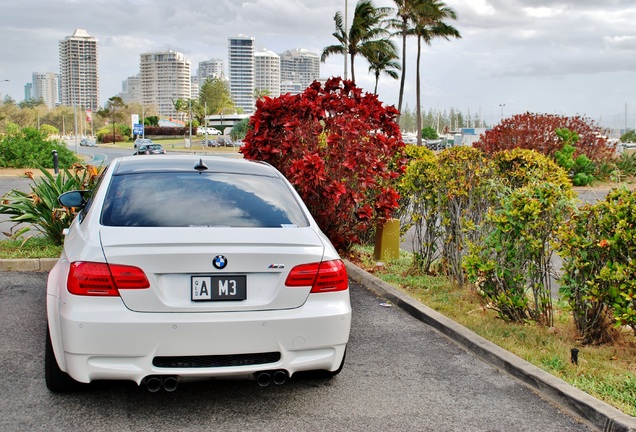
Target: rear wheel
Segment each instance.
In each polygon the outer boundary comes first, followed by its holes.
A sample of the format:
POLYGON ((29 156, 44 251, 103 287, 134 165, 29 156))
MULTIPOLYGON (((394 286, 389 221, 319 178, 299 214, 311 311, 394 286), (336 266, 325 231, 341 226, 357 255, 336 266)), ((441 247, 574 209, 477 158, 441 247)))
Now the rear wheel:
POLYGON ((48 389, 53 392, 74 392, 83 389, 86 385, 77 381, 76 381, 60 369, 55 357, 52 346, 50 333, 47 325, 45 353, 45 381, 48 389))

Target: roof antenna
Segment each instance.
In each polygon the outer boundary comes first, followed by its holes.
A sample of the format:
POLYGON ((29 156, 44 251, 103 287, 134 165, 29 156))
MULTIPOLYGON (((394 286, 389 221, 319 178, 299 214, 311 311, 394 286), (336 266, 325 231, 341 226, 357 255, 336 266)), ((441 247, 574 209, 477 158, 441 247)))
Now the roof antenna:
POLYGON ((199 161, 195 164, 194 169, 201 173, 206 170, 208 169, 208 168, 202 160, 203 159, 199 159, 199 161))

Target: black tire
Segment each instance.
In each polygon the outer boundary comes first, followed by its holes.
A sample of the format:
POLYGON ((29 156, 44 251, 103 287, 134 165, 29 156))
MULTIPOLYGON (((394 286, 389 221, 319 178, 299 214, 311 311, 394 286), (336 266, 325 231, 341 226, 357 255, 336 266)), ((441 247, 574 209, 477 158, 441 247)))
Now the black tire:
POLYGON ((45 353, 45 381, 48 389, 53 392, 75 392, 84 389, 86 385, 75 380, 60 369, 55 357, 52 346, 50 333, 47 325, 45 353))

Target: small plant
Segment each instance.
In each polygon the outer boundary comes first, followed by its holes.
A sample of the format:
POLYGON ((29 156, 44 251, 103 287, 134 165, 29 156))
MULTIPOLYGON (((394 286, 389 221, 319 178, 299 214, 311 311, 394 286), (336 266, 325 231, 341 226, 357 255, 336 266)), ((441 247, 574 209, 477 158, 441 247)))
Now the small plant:
POLYGON ((15 222, 16 226, 20 224, 28 224, 15 232, 8 233, 13 239, 17 239, 30 231, 32 226, 54 244, 59 245, 63 243, 63 230, 69 227, 75 216, 77 210, 62 207, 56 199, 63 193, 72 190, 92 189, 98 172, 97 168, 93 166, 84 166, 79 164, 72 167, 72 170, 65 170, 56 177, 47 170, 42 168, 43 178, 35 178, 31 172, 26 173, 33 181, 30 193, 14 190, 6 194, 0 202, 0 213, 11 216, 10 220, 15 222))
POLYGON ((585 186, 591 184, 594 180, 593 174, 596 169, 594 163, 586 156, 582 154, 574 158, 576 149, 575 145, 579 140, 579 135, 565 128, 558 129, 554 130, 556 134, 563 143, 562 149, 555 152, 554 158, 557 163, 568 172, 572 180, 573 185, 578 186, 585 186))

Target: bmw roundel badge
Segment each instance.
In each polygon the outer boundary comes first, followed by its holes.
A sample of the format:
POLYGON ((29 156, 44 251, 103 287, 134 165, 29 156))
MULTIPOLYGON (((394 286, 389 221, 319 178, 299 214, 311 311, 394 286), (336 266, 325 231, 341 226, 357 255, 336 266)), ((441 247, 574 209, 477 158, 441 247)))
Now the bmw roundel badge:
POLYGON ((227 259, 225 256, 221 255, 217 255, 213 260, 213 266, 218 269, 224 269, 227 265, 227 259))

